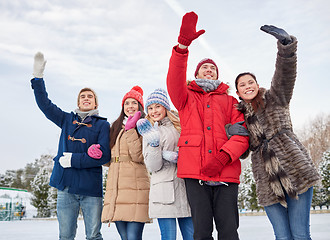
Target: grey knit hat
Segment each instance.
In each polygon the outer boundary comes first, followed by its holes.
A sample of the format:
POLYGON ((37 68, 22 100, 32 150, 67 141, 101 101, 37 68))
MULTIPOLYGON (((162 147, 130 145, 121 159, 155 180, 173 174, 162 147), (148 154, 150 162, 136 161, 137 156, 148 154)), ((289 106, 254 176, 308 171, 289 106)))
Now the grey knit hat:
POLYGON ((169 101, 167 97, 167 94, 165 90, 161 88, 157 88, 159 89, 155 89, 148 97, 145 104, 145 108, 148 114, 148 106, 155 103, 160 104, 168 110, 170 110, 170 106, 169 101))

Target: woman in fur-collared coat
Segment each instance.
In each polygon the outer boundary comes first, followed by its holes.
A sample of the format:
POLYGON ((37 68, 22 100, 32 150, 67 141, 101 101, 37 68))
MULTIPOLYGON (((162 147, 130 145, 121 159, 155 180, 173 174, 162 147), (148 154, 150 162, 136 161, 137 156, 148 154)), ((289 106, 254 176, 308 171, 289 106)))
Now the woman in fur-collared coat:
POLYGON ((237 93, 242 101, 238 105, 238 109, 244 114, 250 137, 250 150, 252 150, 252 168, 257 187, 257 194, 259 202, 264 208, 273 227, 276 239, 310 239, 309 216, 314 186, 320 178, 316 168, 306 150, 293 132, 289 109, 289 104, 291 99, 296 78, 297 46, 297 39, 289 35, 282 29, 272 26, 265 25, 260 29, 274 36, 279 40, 277 44, 278 48, 275 73, 269 91, 259 87, 256 78, 252 73, 246 72, 238 75, 235 82, 237 93))

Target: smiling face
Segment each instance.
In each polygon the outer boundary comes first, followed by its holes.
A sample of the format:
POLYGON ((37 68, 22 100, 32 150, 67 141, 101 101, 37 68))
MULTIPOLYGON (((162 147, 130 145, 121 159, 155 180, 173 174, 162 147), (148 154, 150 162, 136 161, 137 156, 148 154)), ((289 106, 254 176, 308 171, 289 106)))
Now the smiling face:
POLYGON ((130 116, 134 116, 135 112, 137 112, 139 107, 138 102, 136 99, 132 98, 127 98, 124 103, 123 108, 124 106, 124 112, 127 117, 130 116))
POLYGON ((97 108, 96 101, 94 94, 92 91, 84 91, 79 94, 78 107, 80 111, 85 112, 92 110, 97 108))
POLYGON ((204 79, 217 80, 218 76, 217 75, 216 66, 213 64, 209 63, 206 63, 202 64, 198 71, 196 78, 199 79, 204 79))
POLYGON ((248 75, 244 75, 238 78, 237 83, 237 95, 246 102, 251 102, 257 95, 259 90, 259 86, 256 81, 251 75, 247 74, 248 75))
POLYGON ((147 107, 148 116, 155 122, 160 121, 166 116, 166 108, 160 104, 156 103, 152 104, 147 107))

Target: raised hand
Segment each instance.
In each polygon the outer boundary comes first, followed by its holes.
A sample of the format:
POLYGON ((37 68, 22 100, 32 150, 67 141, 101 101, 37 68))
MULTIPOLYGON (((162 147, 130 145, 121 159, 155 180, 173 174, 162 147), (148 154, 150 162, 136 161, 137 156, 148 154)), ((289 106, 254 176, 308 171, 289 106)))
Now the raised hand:
POLYGON ((134 116, 129 116, 127 121, 125 125, 125 130, 127 131, 136 127, 136 124, 138 120, 139 120, 141 116, 141 112, 140 111, 136 111, 138 112, 135 112, 134 116))
POLYGON ((284 45, 286 45, 292 43, 292 40, 289 34, 284 30, 275 26, 269 25, 265 25, 260 28, 260 29, 265 32, 272 35, 277 39, 284 45))
POLYGON ((160 139, 160 135, 159 131, 157 127, 153 127, 150 122, 146 119, 139 119, 137 123, 137 127, 138 131, 147 142, 150 146, 155 147, 159 146, 160 139))
POLYGON ((196 27, 198 18, 197 14, 193 12, 189 12, 184 15, 182 19, 182 25, 181 23, 180 33, 178 38, 178 42, 183 45, 185 46, 189 46, 193 40, 194 40, 204 33, 206 31, 204 30, 198 30, 200 31, 196 32, 196 27))
POLYGON ((92 144, 88 149, 88 151, 87 152, 90 157, 96 159, 100 159, 102 157, 103 153, 100 149, 100 144, 92 144))
POLYGON ((36 78, 43 78, 43 74, 45 67, 47 61, 44 60, 44 55, 40 52, 39 52, 35 54, 34 59, 33 76, 36 78))

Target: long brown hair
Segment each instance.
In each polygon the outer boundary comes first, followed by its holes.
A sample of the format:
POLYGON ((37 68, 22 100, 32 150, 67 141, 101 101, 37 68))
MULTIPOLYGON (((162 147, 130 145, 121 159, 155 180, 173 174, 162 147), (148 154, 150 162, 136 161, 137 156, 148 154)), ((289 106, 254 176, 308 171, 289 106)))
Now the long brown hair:
MULTIPOLYGON (((120 114, 118 118, 111 124, 110 131, 110 149, 112 149, 116 142, 117 137, 122 128, 124 118, 127 117, 125 113, 124 112, 124 108, 123 106, 120 114)), ((141 118, 143 118, 147 115, 144 112, 144 110, 141 104, 138 101, 138 111, 142 112, 141 113, 141 118)))

